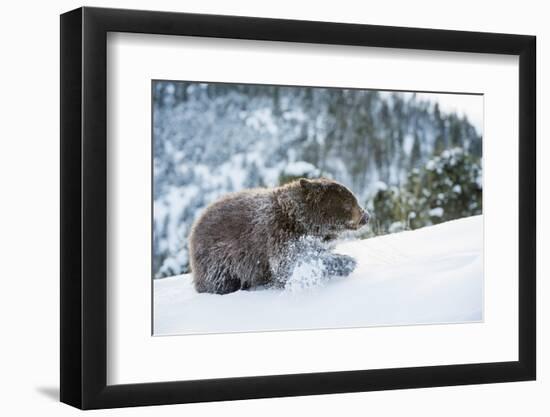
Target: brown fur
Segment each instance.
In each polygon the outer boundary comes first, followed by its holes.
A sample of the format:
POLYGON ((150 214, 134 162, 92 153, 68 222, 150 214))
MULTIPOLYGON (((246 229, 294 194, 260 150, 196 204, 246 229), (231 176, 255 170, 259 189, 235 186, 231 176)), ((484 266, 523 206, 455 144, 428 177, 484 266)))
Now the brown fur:
MULTIPOLYGON (((269 189, 255 189, 229 194, 207 207, 193 226, 190 238, 191 267, 196 291, 222 294, 253 287, 270 285, 283 286, 292 267, 289 262, 300 248, 297 244, 303 236, 309 236, 323 240, 331 240, 344 230, 353 230, 367 223, 368 215, 359 205, 354 195, 344 186, 334 181, 323 179, 311 180, 301 179, 280 187, 269 189)), ((350 264, 343 256, 331 254, 339 263, 332 265, 331 273, 345 275, 350 272, 350 265, 340 271, 333 265, 350 264)))

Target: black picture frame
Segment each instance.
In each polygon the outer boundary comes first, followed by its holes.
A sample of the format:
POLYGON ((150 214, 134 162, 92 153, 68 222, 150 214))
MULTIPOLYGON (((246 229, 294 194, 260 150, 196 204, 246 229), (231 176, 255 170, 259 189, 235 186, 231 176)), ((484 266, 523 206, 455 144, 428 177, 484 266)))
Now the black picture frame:
POLYGON ((61 401, 82 409, 89 409, 275 397, 532 380, 536 377, 536 66, 536 38, 532 36, 273 19, 83 7, 61 15, 61 305, 60 313, 61 323, 61 401), (106 41, 108 32, 122 32, 278 41, 515 55, 519 56, 519 295, 519 361, 334 372, 118 385, 107 386, 107 284, 107 182, 106 41))

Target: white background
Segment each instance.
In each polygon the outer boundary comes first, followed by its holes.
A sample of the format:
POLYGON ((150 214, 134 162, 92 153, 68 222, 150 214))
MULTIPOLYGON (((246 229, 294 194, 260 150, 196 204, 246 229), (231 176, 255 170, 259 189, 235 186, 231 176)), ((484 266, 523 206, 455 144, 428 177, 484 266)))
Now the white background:
POLYGON ((219 40, 128 34, 113 34, 108 36, 108 223, 108 384, 116 384, 293 373, 509 361, 517 360, 517 323, 518 125, 518 58, 510 56, 413 51, 236 40, 219 40), (258 332, 238 334, 196 335, 185 337, 150 337, 151 262, 150 251, 151 234, 150 175, 150 145, 151 79, 174 79, 269 83, 276 84, 389 88, 427 91, 484 92, 485 113, 483 133, 484 225, 484 322, 475 324, 415 326, 394 326, 316 331, 258 332), (502 224, 507 228, 507 239, 502 239, 502 224), (226 358, 244 358, 237 361, 226 358))
MULTIPOLYGON (((40 413, 55 415, 72 415, 76 410, 57 403, 58 383, 59 288, 58 213, 59 208, 58 171, 59 92, 58 13, 82 5, 73 1, 60 1, 53 4, 34 2, 4 4, 1 41, 2 45, 2 132, 1 170, 2 200, 0 222, 4 287, 0 304, 3 335, 0 358, 2 402, 0 406, 5 415, 40 413)), ((300 398, 263 400, 104 411, 93 414, 150 415, 257 415, 302 414, 335 415, 423 415, 545 415, 548 411, 547 393, 550 389, 550 365, 544 353, 549 351, 550 330, 547 321, 550 311, 545 303, 549 298, 549 284, 543 280, 550 274, 550 260, 541 258, 549 249, 550 221, 539 215, 539 353, 538 382, 321 396, 300 398)), ((544 3, 535 1, 483 3, 465 0, 458 3, 390 1, 374 3, 345 1, 323 3, 287 1, 268 2, 242 1, 134 1, 88 2, 88 5, 260 16, 410 26, 536 34, 538 38, 538 95, 539 141, 548 131, 548 122, 541 120, 550 93, 547 82, 539 77, 548 66, 550 30, 545 19, 544 3)), ((549 192, 542 189, 550 177, 550 167, 541 167, 540 162, 550 157, 547 144, 543 144, 539 151, 539 213, 550 210, 549 192)))

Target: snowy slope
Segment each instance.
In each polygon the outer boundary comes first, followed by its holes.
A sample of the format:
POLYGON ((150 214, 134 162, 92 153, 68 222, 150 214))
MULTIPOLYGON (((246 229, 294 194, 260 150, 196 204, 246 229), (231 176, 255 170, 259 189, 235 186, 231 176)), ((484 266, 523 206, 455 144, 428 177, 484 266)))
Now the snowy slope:
POLYGON ((200 294, 195 292, 189 274, 154 281, 154 335, 295 329, 356 327, 361 326, 470 322, 482 320, 483 290, 483 216, 475 216, 417 230, 393 234, 365 240, 343 242, 337 246, 336 252, 354 256, 358 261, 357 269, 348 277, 335 279, 317 286, 300 289, 274 290, 240 291, 226 295, 200 294))

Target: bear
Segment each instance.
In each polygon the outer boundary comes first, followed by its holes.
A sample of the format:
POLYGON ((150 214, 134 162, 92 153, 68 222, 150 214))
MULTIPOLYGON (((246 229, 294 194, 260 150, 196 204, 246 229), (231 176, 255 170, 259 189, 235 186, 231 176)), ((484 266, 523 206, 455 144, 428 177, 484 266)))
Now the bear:
POLYGON ((189 240, 191 271, 195 288, 198 293, 223 294, 260 287, 284 288, 298 259, 306 253, 313 253, 322 260, 323 274, 327 276, 347 276, 355 269, 356 262, 352 257, 332 253, 326 243, 335 240, 342 232, 357 230, 368 223, 369 215, 359 204, 354 194, 346 186, 326 178, 311 179, 302 178, 274 188, 251 189, 228 194, 208 206, 193 224, 189 240))

